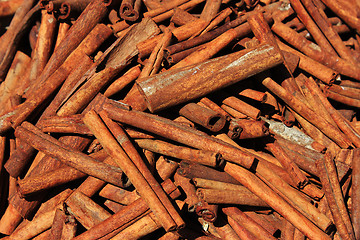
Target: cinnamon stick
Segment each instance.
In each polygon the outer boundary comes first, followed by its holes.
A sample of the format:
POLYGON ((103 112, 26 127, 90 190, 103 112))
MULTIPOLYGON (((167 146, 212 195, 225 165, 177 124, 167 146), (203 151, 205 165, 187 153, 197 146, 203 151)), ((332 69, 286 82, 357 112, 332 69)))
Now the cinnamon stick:
POLYGON ((137 82, 142 94, 145 97, 149 110, 153 112, 199 97, 216 90, 225 87, 264 70, 279 64, 281 60, 279 55, 274 48, 267 45, 263 45, 253 50, 246 50, 212 60, 199 64, 180 69, 175 69, 137 82), (186 88, 178 92, 177 87, 183 81, 187 82, 186 88), (160 87, 162 82, 168 79, 173 79, 164 87, 160 87), (260 58, 263 52, 267 52, 267 58, 260 58), (156 91, 150 91, 147 89, 156 89, 156 91), (187 92, 185 95, 180 92, 187 92), (217 72, 216 76, 213 72, 217 72), (181 74, 182 78, 178 78, 181 74), (157 97, 161 94, 161 98, 157 97), (238 68, 243 69, 238 71, 238 68), (173 97, 176 93, 176 98, 173 97))
POLYGON ((210 109, 202 107, 198 104, 192 103, 188 103, 190 104, 187 104, 179 110, 179 114, 189 119, 214 132, 217 132, 224 128, 226 121, 224 117, 223 117, 218 113, 210 109))
POLYGON ((164 141, 159 140, 141 139, 134 141, 142 148, 155 152, 165 155, 173 157, 184 160, 198 162, 198 163, 214 167, 222 165, 222 158, 220 154, 212 151, 197 150, 181 146, 171 144, 164 141))
POLYGON ((111 216, 111 214, 84 194, 79 191, 74 191, 65 202, 67 210, 72 214, 73 214, 76 219, 87 229, 88 229, 98 224, 111 216))
POLYGON ((42 133, 37 129, 29 123, 25 122, 22 126, 16 129, 16 133, 17 137, 23 139, 32 146, 37 148, 51 156, 55 157, 69 165, 76 168, 81 171, 105 180, 114 184, 120 186, 122 185, 121 180, 122 171, 118 168, 109 165, 95 160, 91 158, 80 152, 75 151, 65 146, 52 137, 47 137, 46 134, 42 133), (111 172, 113 174, 108 174, 111 172))
POLYGON ((173 219, 169 214, 157 195, 134 163, 130 160, 128 156, 112 136, 111 134, 102 123, 98 115, 95 112, 91 111, 83 118, 85 123, 99 140, 105 148, 109 155, 113 157, 115 161, 119 164, 139 193, 149 206, 155 214, 161 223, 164 228, 168 231, 176 228, 176 224, 173 219), (100 132, 99 130, 103 130, 100 132))
POLYGON ((219 152, 223 155, 224 159, 239 162, 239 156, 243 156, 240 161, 244 166, 251 167, 253 163, 253 158, 234 148, 222 142, 210 137, 203 134, 192 129, 186 128, 167 119, 153 116, 153 115, 135 111, 136 110, 128 111, 123 111, 119 110, 115 112, 110 110, 108 106, 104 105, 104 110, 108 112, 109 117, 124 123, 140 128, 145 129, 150 132, 156 133, 158 135, 166 137, 170 139, 199 149, 208 150, 216 152, 219 152), (200 141, 195 141, 192 139, 203 139, 200 141), (166 132, 170 130, 171 128, 171 135, 166 132), (169 130, 165 131, 165 126, 169 130), (135 122, 134 120, 138 120, 135 122))
POLYGON ((359 229, 360 223, 359 214, 359 192, 360 194, 359 187, 359 161, 357 160, 359 155, 359 150, 355 148, 354 153, 354 157, 352 161, 352 172, 353 170, 352 179, 352 196, 351 194, 352 203, 351 218, 353 227, 355 234, 355 239, 358 239, 360 234, 359 229))
POLYGON ((267 239, 276 239, 272 235, 261 226, 243 212, 237 208, 233 207, 226 207, 228 208, 223 208, 222 210, 226 215, 230 217, 237 222, 242 225, 254 235, 258 237, 258 238, 267 239))
MULTIPOLYGON (((142 198, 137 200, 128 206, 111 216, 109 218, 97 225, 85 232, 79 235, 75 238, 73 238, 77 240, 82 239, 98 239, 101 237, 108 235, 110 237, 116 234, 116 231, 120 231, 130 224, 135 220, 145 213, 149 209, 147 205, 142 198)), ((176 192, 176 186, 169 180, 164 182, 162 186, 167 193, 173 198, 177 198, 181 193, 177 190, 176 192)))

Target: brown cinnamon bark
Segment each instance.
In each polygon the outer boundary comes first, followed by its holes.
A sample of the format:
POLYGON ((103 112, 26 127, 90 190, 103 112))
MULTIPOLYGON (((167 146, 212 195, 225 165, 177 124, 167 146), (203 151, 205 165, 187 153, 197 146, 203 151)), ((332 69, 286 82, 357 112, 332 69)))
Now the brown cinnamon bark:
POLYGON ((331 0, 323 0, 322 2, 336 14, 343 20, 345 21, 347 25, 354 29, 359 33, 360 31, 360 20, 355 16, 357 15, 353 12, 353 8, 349 8, 345 5, 342 3, 338 3, 337 1, 331 0))
POLYGON ((0 54, 0 82, 3 81, 6 74, 12 62, 18 48, 18 44, 22 37, 25 33, 27 28, 29 27, 33 20, 36 12, 40 10, 39 4, 34 5, 36 1, 24 1, 19 8, 19 10, 14 16, 6 33, 1 37, 0 46, 1 49, 0 54))
POLYGON ((74 238, 76 234, 77 228, 77 223, 75 219, 72 215, 69 215, 67 220, 68 221, 64 223, 61 235, 61 240, 69 240, 74 238))
POLYGON ((226 173, 205 166, 200 164, 184 161, 180 162, 180 167, 178 171, 177 170, 178 174, 190 179, 197 178, 201 178, 227 183, 235 184, 239 184, 240 183, 226 173))
POLYGON ((121 180, 122 171, 120 169, 98 161, 80 152, 75 151, 61 143, 55 139, 41 132, 29 123, 24 123, 22 126, 17 128, 16 133, 17 137, 24 139, 27 143, 40 150, 62 161, 70 166, 74 167, 83 172, 94 176, 114 184, 120 186, 122 185, 121 180))
POLYGON ((126 206, 121 204, 120 204, 116 202, 109 200, 105 200, 104 205, 114 213, 118 212, 126 206))
MULTIPOLYGON (((40 202, 44 199, 45 195, 43 193, 36 195, 36 197, 29 199, 20 198, 20 196, 17 192, 16 194, 12 196, 9 200, 9 202, 13 209, 15 209, 15 212, 5 218, 1 219, 0 225, 7 224, 9 221, 16 224, 12 225, 15 226, 19 223, 15 223, 15 222, 21 221, 22 218, 29 218, 34 214, 34 210, 39 206, 40 202)), ((48 156, 43 157, 44 155, 40 157, 40 161, 34 161, 35 164, 39 164, 35 167, 30 167, 31 171, 26 175, 29 176, 43 173, 61 166, 61 162, 54 159, 48 156)), ((62 143, 67 144, 71 144, 74 149, 83 150, 85 146, 89 143, 86 139, 79 137, 67 136, 60 139, 62 143)))
MULTIPOLYGON (((105 186, 107 183, 97 178, 90 176, 75 190, 78 191, 79 191, 86 195, 86 196, 91 197, 105 186)), ((121 179, 123 183, 123 186, 120 186, 125 188, 130 186, 132 184, 131 183, 127 177, 124 174, 122 179, 121 179)), ((113 166, 117 166, 117 165, 113 159, 109 157, 103 161, 113 166)))
POLYGON ((327 153, 326 154, 325 152, 324 163, 331 187, 336 203, 347 230, 347 231, 349 235, 354 240, 355 236, 353 228, 347 208, 345 204, 344 197, 338 178, 337 171, 334 161, 334 159, 327 153))
POLYGON ((360 83, 350 80, 343 80, 339 83, 341 87, 342 86, 346 86, 356 88, 360 88, 360 83))
POLYGON ((3 17, 11 16, 11 15, 15 14, 16 10, 20 7, 24 0, 15 0, 11 1, 7 1, 1 2, 0 11, 0 16, 3 17))
MULTIPOLYGON (((40 118, 38 122, 42 120, 44 117, 49 116, 54 116, 59 109, 63 103, 69 96, 75 87, 76 88, 80 83, 81 85, 81 78, 88 70, 94 63, 92 59, 86 56, 83 56, 80 61, 78 66, 70 72, 66 79, 59 90, 56 95, 51 102, 44 111, 40 118)), ((99 27, 104 28, 104 31, 108 32, 106 33, 102 33, 102 36, 105 36, 110 33, 110 29, 104 27, 106 26, 104 25, 99 25, 99 27)))
POLYGON ((278 232, 280 228, 277 224, 272 218, 273 218, 273 215, 267 215, 259 213, 259 214, 255 212, 251 211, 246 211, 245 214, 259 224, 267 231, 273 236, 278 232))
POLYGON ((20 228, 19 228, 15 231, 9 236, 9 239, 29 239, 50 228, 54 218, 56 209, 54 209, 47 212, 40 214, 31 221, 30 221, 25 224, 20 228))
POLYGON ((292 178, 295 183, 296 183, 297 187, 302 188, 309 182, 309 180, 299 168, 290 158, 282 148, 279 144, 279 143, 275 141, 274 143, 271 143, 267 145, 269 149, 273 154, 281 163, 284 168, 289 174, 292 178))
POLYGON ((149 213, 142 217, 138 220, 123 230, 112 238, 114 240, 120 240, 124 239, 135 240, 145 236, 161 228, 161 226, 158 222, 154 214, 153 213, 149 213))
POLYGON ((198 48, 192 53, 188 56, 173 66, 171 69, 184 67, 193 64, 202 62, 209 59, 227 46, 232 42, 238 39, 247 35, 251 32, 249 24, 243 24, 235 28, 232 28, 223 33, 211 41, 202 45, 198 48))
POLYGON ((356 130, 352 128, 352 127, 336 110, 329 102, 323 93, 313 79, 310 76, 305 83, 308 86, 309 90, 314 91, 319 97, 319 99, 328 111, 339 128, 342 131, 347 135, 348 139, 352 141, 352 142, 355 146, 359 146, 360 142, 360 139, 356 130))
POLYGON ((83 116, 82 114, 74 114, 76 115, 72 115, 63 117, 55 116, 49 117, 45 117, 39 121, 36 125, 36 126, 44 132, 48 132, 69 133, 76 133, 86 135, 92 135, 91 131, 87 127, 82 120, 83 116))
POLYGON ((203 222, 205 221, 201 219, 203 218, 199 218, 198 221, 202 224, 206 224, 207 228, 207 231, 205 232, 211 233, 211 235, 216 237, 219 239, 229 240, 232 239, 236 240, 240 240, 239 236, 238 236, 234 230, 230 225, 231 224, 226 223, 224 219, 220 218, 218 222, 220 222, 218 224, 203 222))
MULTIPOLYGON (((169 46, 166 51, 167 51, 169 55, 197 46, 201 44, 212 40, 225 32, 231 28, 235 28, 238 26, 238 30, 243 30, 250 33, 249 24, 245 23, 249 14, 245 14, 244 16, 240 16, 234 20, 223 25, 209 32, 197 37, 184 41, 178 43, 173 45, 169 46), (238 25, 242 24, 243 23, 244 23, 241 27, 238 25)), ((262 10, 266 11, 267 9, 269 13, 270 13, 278 8, 279 1, 274 3, 267 6, 263 9, 262 10)))
POLYGON ((210 151, 198 150, 193 149, 181 146, 174 145, 161 140, 139 139, 134 141, 142 148, 168 156, 173 157, 184 160, 197 162, 198 163, 214 167, 220 166, 223 163, 221 155, 218 153, 210 151))
POLYGON ((139 17, 140 13, 141 1, 137 0, 124 0, 123 2, 122 0, 120 7, 119 14, 122 19, 132 21, 136 21, 139 17))
POLYGON ((302 102, 290 94, 284 89, 279 85, 269 78, 268 78, 263 81, 263 84, 283 100, 296 112, 304 117, 325 134, 340 146, 346 149, 350 145, 349 142, 345 136, 331 125, 326 120, 322 119, 317 115, 302 102))
POLYGON ((139 78, 141 78, 151 76, 157 73, 158 73, 161 64, 163 60, 164 54, 164 50, 170 43, 172 36, 171 29, 167 28, 163 31, 164 33, 162 39, 157 43, 150 56, 145 63, 143 68, 139 76, 139 78))
POLYGON ((60 22, 59 24, 57 36, 54 49, 56 48, 65 37, 67 32, 70 28, 71 26, 69 22, 65 21, 64 22, 60 22))
POLYGON ((243 226, 238 223, 238 222, 234 220, 230 217, 227 217, 227 221, 228 221, 230 225, 236 233, 240 238, 240 239, 249 240, 253 240, 258 238, 256 237, 243 226))
POLYGON ((102 60, 98 61, 96 66, 91 69, 92 73, 87 82, 76 91, 58 112, 57 115, 71 114, 77 113, 81 109, 89 103, 104 86, 125 68, 138 53, 135 44, 157 34, 159 30, 155 23, 149 19, 145 19, 129 31, 123 39, 119 39, 108 49, 106 53, 102 55, 102 60), (98 72, 95 71, 97 67, 100 63, 105 65, 103 70, 98 72))
MULTIPOLYGON (((172 1, 168 4, 166 5, 170 5, 172 3, 180 2, 184 2, 183 4, 177 6, 180 8, 186 11, 187 11, 195 7, 199 4, 205 1, 203 0, 194 0, 186 1, 185 3, 183 0, 178 0, 180 1, 172 1)), ((153 20, 158 23, 163 21, 173 16, 173 9, 169 9, 169 10, 156 16, 152 17, 153 20)), ((156 8, 155 12, 157 10, 156 8)), ((160 7, 159 9, 161 9, 160 7)))
POLYGON ((80 14, 87 6, 91 1, 89 0, 59 0, 47 1, 43 0, 45 1, 40 1, 41 4, 43 8, 44 8, 50 13, 54 14, 59 19, 63 20, 72 17, 76 16, 76 14, 80 14))
MULTIPOLYGON (((149 206, 155 214, 161 223, 164 228, 168 231, 177 227, 173 219, 162 203, 158 196, 151 187, 149 183, 142 173, 138 168, 130 159, 124 150, 120 146, 119 144, 111 134, 109 130, 107 130, 106 126, 102 123, 100 118, 94 111, 90 111, 85 115, 84 120, 85 123, 91 130, 108 153, 116 162, 123 170, 139 193, 144 200, 149 206)), ((118 140, 122 140, 121 138, 118 140)))
POLYGON ((309 41, 300 35, 294 30, 291 29, 285 25, 279 22, 275 22, 272 27, 272 30, 284 40, 298 49, 308 56, 337 71, 342 74, 359 80, 360 78, 358 68, 360 68, 356 65, 353 65, 346 61, 338 57, 331 55, 326 52, 321 50, 317 45, 309 41))
POLYGON ((162 2, 161 4, 159 0, 144 0, 143 2, 148 10, 149 11, 153 10, 162 6, 162 2))
POLYGON ((138 86, 145 98, 149 109, 153 112, 202 96, 211 92, 230 85, 257 73, 275 66, 281 63, 281 58, 274 48, 267 45, 262 45, 253 50, 245 50, 222 57, 217 58, 200 64, 196 64, 185 68, 171 70, 146 79, 143 79, 137 82, 138 86), (179 92, 178 87, 180 85, 187 86, 179 92), (161 87, 164 81, 167 81, 166 87, 161 87), (263 57, 265 51, 267 57, 263 57), (150 89, 155 89, 155 91, 150 89))
POLYGON ((199 101, 209 108, 216 112, 217 112, 223 116, 229 121, 231 117, 229 114, 218 105, 214 102, 208 98, 206 97, 203 98, 199 101))
POLYGON ((189 22, 197 20, 197 17, 194 16, 188 12, 177 7, 176 7, 173 9, 174 13, 170 20, 172 22, 177 25, 181 26, 184 25, 189 22))
POLYGON ((230 15, 233 13, 233 12, 231 8, 227 8, 223 10, 213 18, 206 28, 200 32, 199 33, 200 36, 203 35, 211 30, 217 26, 230 15))
POLYGON ((300 230, 310 237, 315 237, 315 234, 318 235, 319 239, 330 239, 324 232, 319 229, 305 217, 292 207, 263 183, 258 179, 252 175, 246 170, 236 165, 231 163, 227 163, 224 170, 234 177, 250 190, 270 205, 274 209, 280 213, 289 221, 300 230), (286 208, 286 213, 283 212, 286 208), (302 221, 305 224, 301 224, 302 221))
POLYGON ((54 16, 50 14, 45 10, 41 11, 42 16, 41 23, 35 48, 32 54, 32 60, 29 71, 30 71, 29 76, 29 83, 36 82, 37 77, 38 78, 45 67, 50 57, 52 48, 54 44, 57 22, 54 16))
POLYGON ((332 23, 329 20, 322 9, 317 8, 313 2, 311 1, 306 0, 302 0, 302 2, 312 17, 316 22, 316 23, 327 38, 339 55, 340 56, 345 59, 354 64, 358 64, 357 63, 349 48, 347 48, 345 44, 340 37, 333 27, 332 23))
POLYGON ((112 215, 104 209, 90 198, 85 195, 79 191, 74 191, 65 202, 67 210, 68 211, 87 229, 88 229, 100 223, 105 220, 112 215))
POLYGON ((181 237, 179 236, 175 233, 171 232, 167 232, 169 233, 166 233, 161 237, 157 240, 177 240, 181 237))
POLYGON ((115 94, 120 91, 126 86, 136 79, 139 75, 141 71, 139 66, 135 66, 129 70, 122 76, 117 79, 108 87, 104 93, 104 96, 109 97, 115 94))
POLYGON ((356 239, 359 239, 360 235, 360 217, 359 213, 360 209, 360 204, 359 200, 360 194, 360 173, 359 175, 360 169, 360 161, 356 160, 357 159, 358 159, 360 153, 359 149, 355 149, 354 152, 354 157, 352 161, 352 191, 351 200, 352 198, 351 218, 356 239))
POLYGON ((164 157, 165 156, 160 156, 157 161, 156 164, 156 169, 159 176, 162 180, 167 180, 165 179, 171 178, 176 171, 179 165, 178 164, 178 163, 169 159, 164 157))
POLYGON ((224 190, 235 190, 239 189, 239 191, 243 190, 243 188, 241 185, 237 184, 230 183, 217 181, 216 180, 204 179, 206 178, 193 177, 192 180, 195 186, 199 188, 211 189, 224 190))
MULTIPOLYGON (((316 176, 318 176, 315 164, 315 161, 323 158, 325 156, 324 155, 315 151, 308 149, 305 148, 297 144, 294 144, 288 141, 278 138, 278 142, 280 143, 282 147, 298 166, 308 172, 316 176)), ((336 165, 338 172, 339 177, 339 181, 342 181, 343 177, 347 174, 349 170, 349 166, 338 161, 336 161, 336 165)))
POLYGON ((224 128, 226 122, 225 118, 218 113, 210 109, 206 108, 194 103, 191 103, 187 104, 179 110, 179 114, 208 129, 214 132, 217 132, 224 128))
POLYGON ((239 134, 239 139, 249 139, 253 138, 264 137, 269 135, 269 129, 267 123, 263 121, 259 121, 244 119, 233 119, 232 121, 234 125, 240 127, 238 128, 242 129, 239 134))
POLYGON ((215 222, 218 216, 218 205, 216 204, 210 204, 205 201, 201 201, 196 207, 195 209, 195 213, 206 221, 209 222, 215 222))
POLYGON ((54 239, 61 239, 61 238, 63 227, 64 224, 67 219, 67 215, 62 207, 60 207, 56 209, 54 217, 50 231, 49 236, 49 238, 54 239))
POLYGON ((323 89, 327 97, 331 99, 349 106, 356 107, 356 108, 360 107, 360 100, 355 98, 346 96, 333 91, 330 89, 323 89))
MULTIPOLYGON (((84 239, 90 240, 91 239, 98 239, 104 236, 108 237, 115 236, 116 232, 120 231, 130 224, 135 220, 145 213, 149 209, 147 205, 142 198, 137 200, 128 206, 111 216, 109 218, 97 225, 85 232, 79 235, 75 238, 73 238, 77 240, 84 239)), ((173 198, 177 198, 180 194, 176 187, 171 180, 167 180, 162 184, 164 191, 168 194, 173 198)))
POLYGON ((294 9, 297 14, 297 16, 302 22, 310 33, 312 37, 313 37, 315 41, 322 49, 323 50, 333 55, 337 56, 337 54, 333 48, 333 46, 329 43, 327 38, 325 37, 323 33, 319 28, 302 4, 300 0, 291 0, 291 4, 293 9, 294 9))
POLYGON ((184 227, 186 225, 182 219, 171 203, 161 187, 150 171, 148 167, 131 142, 122 128, 108 117, 104 111, 100 113, 102 119, 120 144, 122 146, 126 153, 149 184, 161 202, 176 224, 179 229, 184 227))
MULTIPOLYGON (((38 122, 37 127, 41 129, 43 132, 64 133, 76 133, 84 135, 93 135, 91 131, 87 128, 83 121, 83 114, 76 114, 62 117, 59 116, 45 117, 38 122)), ((128 128, 124 129, 131 138, 140 139, 154 139, 155 137, 149 134, 135 129, 128 128)))
POLYGON ((338 77, 339 73, 332 69, 328 67, 327 67, 319 62, 314 60, 311 58, 292 48, 278 40, 277 43, 281 50, 289 52, 294 54, 300 58, 299 64, 299 68, 311 74, 323 82, 327 84, 329 84, 335 81, 338 77))
POLYGON ((14 59, 6 76, 5 80, 1 83, 0 88, 0 102, 4 107, 0 110, 0 114, 5 114, 13 109, 9 109, 10 105, 11 98, 17 95, 21 95, 24 88, 24 83, 21 79, 27 70, 30 64, 31 58, 19 50, 15 55, 14 59))
POLYGON ((209 0, 211 1, 206 1, 206 3, 201 13, 200 18, 205 20, 206 21, 211 21, 217 14, 220 8, 221 2, 223 1, 215 0, 209 0))
POLYGON ((241 162, 245 166, 249 168, 252 166, 254 159, 241 151, 223 142, 211 137, 207 136, 200 132, 183 126, 167 119, 159 117, 149 114, 136 111, 121 111, 119 108, 116 112, 109 109, 108 105, 104 104, 104 110, 108 112, 109 117, 115 120, 134 126, 167 138, 199 149, 208 150, 221 153, 226 160, 237 162, 241 162), (195 139, 201 139, 200 141, 196 141, 195 139), (170 130, 172 134, 168 134, 170 130))
MULTIPOLYGON (((335 92, 337 93, 351 98, 360 99, 360 91, 359 89, 350 87, 333 84, 333 85, 323 88, 324 89, 328 89, 333 92, 335 92)), ((326 90, 325 91, 326 93, 326 90)))
POLYGON ((271 240, 277 239, 274 237, 260 225, 247 215, 239 209, 234 207, 227 207, 222 209, 223 212, 237 222, 242 225, 254 235, 259 238, 264 239, 273 239, 271 240))
POLYGON ((260 102, 263 103, 267 100, 267 93, 255 90, 248 88, 245 89, 240 91, 238 94, 241 96, 255 100, 260 102))
MULTIPOLYGON (((27 177, 24 179, 17 181, 19 193, 23 196, 35 193, 36 192, 41 191, 67 183, 74 180, 79 179, 86 176, 86 174, 75 169, 67 166, 65 166, 46 173, 39 176, 27 177)), ((106 164, 110 161, 103 160, 108 156, 103 152, 105 151, 101 151, 90 155, 90 157, 94 158, 99 161, 104 161, 106 164)), ((126 182, 122 185, 125 186, 126 182)), ((124 179, 124 176, 121 177, 124 179)))
POLYGON ((165 12, 178 6, 189 1, 190 0, 176 0, 178 1, 173 1, 165 3, 163 3, 154 9, 145 13, 144 12, 144 17, 153 17, 165 12))
POLYGON ((236 110, 235 109, 224 104, 222 104, 221 107, 225 111, 230 115, 235 118, 240 119, 244 119, 248 118, 248 116, 236 110))
POLYGON ((279 177, 279 173, 274 171, 274 167, 271 167, 267 162, 260 159, 262 161, 259 161, 256 170, 256 175, 269 186, 272 190, 278 194, 302 214, 315 223, 325 232, 331 231, 332 224, 330 220, 326 216, 322 214, 311 204, 296 190, 288 185, 290 182, 285 180, 284 176, 279 177))
POLYGON ((52 55, 37 82, 37 83, 29 92, 33 93, 36 89, 43 85, 46 80, 56 71, 71 53, 90 32, 94 28, 98 22, 100 22, 107 12, 107 4, 100 0, 96 0, 91 2, 68 31, 65 38, 57 48, 55 52, 52 55))
POLYGON ((305 84, 306 78, 302 75, 298 75, 300 76, 296 78, 296 80, 306 100, 313 110, 319 113, 325 119, 335 127, 337 127, 337 125, 333 119, 328 111, 322 103, 319 97, 315 93, 314 95, 314 90, 310 90, 305 84))
POLYGON ((342 238, 347 239, 352 239, 347 231, 344 221, 341 216, 341 214, 337 206, 335 198, 333 194, 331 185, 328 176, 323 160, 319 160, 315 162, 320 176, 320 178, 324 192, 325 192, 326 200, 328 204, 336 226, 337 230, 342 238))
POLYGON ((258 109, 233 96, 230 96, 223 100, 222 102, 232 108, 250 117, 251 118, 256 120, 259 119, 259 118, 261 114, 260 110, 258 109))
POLYGON ((200 44, 199 46, 188 49, 187 49, 183 51, 178 52, 171 55, 170 55, 166 52, 165 51, 166 57, 166 61, 169 66, 175 65, 188 56, 196 51, 202 47, 200 44))
POLYGON ((3 215, 0 222, 0 232, 3 234, 10 235, 16 228, 20 223, 22 221, 22 217, 15 207, 10 203, 9 204, 6 209, 6 210, 3 215))
MULTIPOLYGON (((95 28, 88 36, 59 68, 50 78, 46 80, 48 84, 43 88, 39 87, 34 94, 12 112, 6 115, 3 115, 4 123, 0 128, 5 131, 11 122, 15 126, 19 125, 23 121, 41 104, 46 100, 48 96, 52 94, 66 78, 75 65, 79 63, 83 57, 87 57, 86 54, 92 54, 106 38, 110 36, 111 31, 105 25, 101 25, 95 28), (11 120, 9 119, 11 116, 11 120)), ((42 73, 43 75, 46 69, 42 73)))
POLYGON ((104 187, 103 187, 99 193, 99 196, 106 198, 121 204, 124 205, 129 205, 133 202, 140 198, 140 196, 135 192, 137 191, 130 191, 114 186, 110 184, 108 184, 104 187))
MULTIPOLYGON (((200 29, 205 25, 205 22, 201 19, 196 20, 198 21, 193 21, 184 25, 173 30, 172 31, 173 36, 179 41, 180 41, 184 40, 188 38, 194 33, 200 29)), ((144 41, 137 44, 137 48, 139 52, 139 58, 143 58, 149 55, 152 51, 156 45, 162 38, 162 34, 159 35, 144 41)))
POLYGON ((180 174, 179 173, 179 169, 178 169, 174 176, 174 181, 175 185, 179 186, 184 191, 186 195, 185 202, 187 205, 187 211, 190 212, 195 212, 196 207, 201 201, 199 197, 197 195, 195 186, 191 183, 191 179, 185 177, 180 174))
POLYGON ((214 204, 233 204, 247 206, 260 207, 267 208, 270 206, 243 186, 240 191, 239 186, 238 189, 228 190, 210 189, 206 189, 198 188, 196 192, 197 196, 201 199, 209 203, 214 204))

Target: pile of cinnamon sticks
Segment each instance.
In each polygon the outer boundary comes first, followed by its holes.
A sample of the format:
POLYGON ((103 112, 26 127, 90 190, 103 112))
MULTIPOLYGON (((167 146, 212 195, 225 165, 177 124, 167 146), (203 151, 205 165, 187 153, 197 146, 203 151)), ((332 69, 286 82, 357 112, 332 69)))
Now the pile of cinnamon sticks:
POLYGON ((360 124, 359 120, 360 91, 360 1, 346 0, 106 0, 9 0, 0 2, 0 124, 0 239, 299 239, 360 239, 360 124))

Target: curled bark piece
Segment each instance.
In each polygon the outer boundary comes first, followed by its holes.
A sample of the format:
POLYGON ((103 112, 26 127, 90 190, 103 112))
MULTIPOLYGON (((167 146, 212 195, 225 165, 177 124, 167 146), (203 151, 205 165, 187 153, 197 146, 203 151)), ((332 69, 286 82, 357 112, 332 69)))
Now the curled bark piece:
POLYGON ((189 103, 180 109, 179 114, 193 121, 210 130, 214 132, 217 132, 221 130, 225 125, 226 121, 224 117, 218 113, 210 109, 202 107, 197 104, 193 103, 189 103))
POLYGON ((139 12, 141 5, 141 1, 137 0, 123 0, 121 3, 119 13, 121 18, 127 20, 132 21, 136 21, 139 17, 139 12))

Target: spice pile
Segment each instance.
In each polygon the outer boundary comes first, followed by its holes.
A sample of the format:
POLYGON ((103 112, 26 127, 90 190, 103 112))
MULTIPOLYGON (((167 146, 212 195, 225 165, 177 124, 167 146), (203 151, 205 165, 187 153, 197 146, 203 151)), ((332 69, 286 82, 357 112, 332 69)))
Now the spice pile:
POLYGON ((360 2, 333 0, 206 0, 10 0, 0 2, 1 31, 0 44, 0 232, 5 239, 282 239, 360 239, 360 126, 359 122, 360 90, 360 2))

